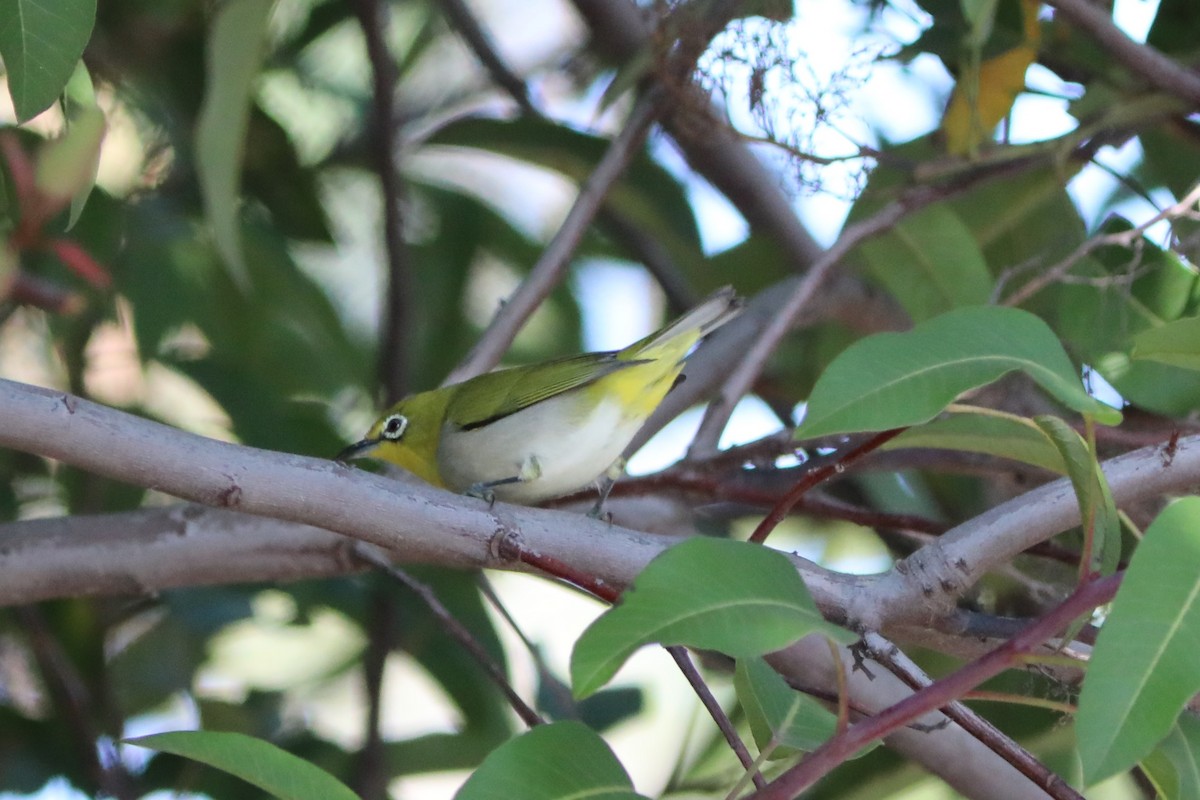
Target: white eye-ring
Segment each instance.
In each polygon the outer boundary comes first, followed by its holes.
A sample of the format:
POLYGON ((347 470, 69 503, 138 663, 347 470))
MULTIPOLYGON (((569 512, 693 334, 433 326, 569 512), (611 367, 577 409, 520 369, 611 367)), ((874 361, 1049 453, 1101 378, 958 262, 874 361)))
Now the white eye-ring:
POLYGON ((408 418, 401 414, 393 414, 385 419, 381 429, 381 438, 391 441, 399 441, 403 436, 408 425, 408 418))

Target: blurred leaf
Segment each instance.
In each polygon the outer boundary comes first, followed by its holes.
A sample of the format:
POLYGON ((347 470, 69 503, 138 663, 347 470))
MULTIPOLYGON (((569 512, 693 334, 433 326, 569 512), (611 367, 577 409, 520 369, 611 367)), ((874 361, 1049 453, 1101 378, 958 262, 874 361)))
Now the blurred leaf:
POLYGON ((585 797, 589 800, 646 800, 634 792, 629 777, 604 740, 581 723, 566 721, 537 726, 493 751, 455 795, 455 800, 566 800, 585 797))
POLYGON ((357 796, 330 774, 268 742, 238 733, 202 731, 178 731, 128 739, 128 743, 189 758, 236 775, 283 800, 357 800, 357 796))
MULTIPOLYGON (((645 704, 643 690, 638 687, 617 687, 603 689, 579 701, 577 705, 580 720, 590 728, 596 731, 604 731, 643 712, 645 704)), ((563 688, 570 690, 564 684, 563 688)))
MULTIPOLYGON (((173 695, 191 690, 198 669, 207 657, 210 638, 225 625, 252 616, 251 599, 255 590, 239 587, 194 587, 164 592, 161 605, 127 622, 131 629, 146 627, 111 655, 107 667, 115 700, 124 715, 133 716, 151 711, 173 695)), ((123 632, 122 639, 130 634, 123 632)))
MULTIPOLYGON (((1066 185, 1079 167, 1072 164, 1057 164, 1052 167, 1022 171, 1011 177, 999 177, 985 182, 954 200, 954 210, 972 232, 978 244, 982 248, 993 274, 1000 275, 1030 263, 1051 264, 1071 253, 1085 239, 1086 231, 1078 210, 1066 190, 1066 185)), ((1015 289, 1022 282, 1014 279, 1009 285, 1015 289)))
MULTIPOLYGON (((983 304, 989 301, 992 290, 992 280, 982 252, 972 233, 949 204, 938 203, 907 217, 886 232, 863 243, 859 249, 872 278, 882 285, 898 300, 914 321, 918 322, 957 307, 983 304)), ((867 212, 860 213, 857 206, 850 219, 868 216, 867 212)), ((878 204, 872 202, 867 209, 877 209, 878 204)))
POLYGON ((1200 317, 1187 317, 1147 330, 1135 337, 1132 355, 1134 359, 1145 359, 1194 370, 1200 370, 1200 317))
MULTIPOLYGON (((64 89, 63 98, 68 120, 75 120, 78 116, 89 114, 97 105, 94 88, 90 74, 85 64, 80 60, 64 89)), ((71 230, 78 221, 95 185, 96 170, 94 169, 85 189, 74 194, 71 200, 70 213, 65 230, 71 230)), ((97 153, 97 169, 99 164, 99 147, 97 153)))
MULTIPOLYGON (((580 183, 591 174, 609 146, 608 140, 584 134, 554 123, 526 118, 508 121, 479 118, 465 118, 444 127, 429 139, 429 144, 453 145, 480 149, 508 156, 555 170, 580 183)), ((685 191, 676 178, 643 152, 634 158, 630 166, 609 193, 606 201, 629 218, 634 219, 666 249, 683 269, 699 270, 705 261, 696 221, 685 191)))
POLYGON ((31 719, 16 712, 10 705, 0 705, 0 773, 3 777, 3 791, 35 795, 52 777, 63 776, 76 785, 85 785, 91 765, 81 763, 80 755, 72 740, 63 734, 67 721, 57 716, 42 720, 31 719))
POLYGON ((216 246, 231 273, 241 284, 249 280, 240 236, 239 213, 240 201, 239 186, 252 94, 264 52, 267 22, 273 0, 229 0, 220 6, 213 21, 208 40, 206 90, 196 129, 196 155, 197 173, 216 246))
POLYGON ((981 453, 1012 459, 1062 474, 1066 471, 1061 455, 1043 431, 1031 419, 982 410, 977 412, 960 406, 950 415, 907 430, 883 446, 884 450, 908 448, 932 448, 981 453))
MULTIPOLYGON (((397 648, 408 654, 444 691, 462 715, 457 734, 436 733, 386 744, 386 760, 393 775, 473 768, 492 750, 512 735, 512 713, 502 695, 458 641, 446 634, 443 623, 405 589, 380 579, 369 581, 308 582, 289 589, 301 610, 327 605, 340 611, 347 619, 367 620, 373 591, 385 591, 400 611, 395 615, 393 636, 397 648)), ((429 586, 454 617, 463 624, 503 670, 507 668, 507 660, 492 619, 484 605, 474 573, 411 564, 405 569, 415 578, 429 586)))
MULTIPOLYGON (((1142 160, 1134 167, 1133 176, 1146 189, 1164 185, 1178 198, 1182 198, 1193 187, 1200 172, 1200 121, 1181 117, 1140 132, 1138 140, 1142 147, 1142 160)), ((1174 221, 1173 225, 1180 236, 1185 235, 1179 231, 1195 230, 1195 222, 1182 218, 1174 221)), ((1178 30, 1180 35, 1192 41, 1197 27, 1178 30)), ((1124 192, 1119 190, 1110 201, 1110 205, 1124 196, 1124 192)), ((1185 4, 1191 5, 1189 0, 1181 0, 1185 4)), ((1194 48, 1194 40, 1188 46, 1194 48)), ((1164 3, 1159 8, 1162 14, 1164 3)))
POLYGON ((953 311, 923 323, 909 332, 875 334, 848 347, 824 372, 810 396, 806 415, 796 434, 798 439, 843 432, 877 431, 923 423, 933 418, 961 393, 993 381, 1013 370, 1022 370, 1067 407, 1092 415, 1103 424, 1119 423, 1120 413, 1088 395, 1056 337, 1039 317, 1013 308, 981 307, 953 311))
POLYGON ((65 134, 49 143, 38 155, 36 179, 38 188, 49 198, 59 203, 56 207, 60 208, 75 197, 89 193, 94 182, 100 154, 100 147, 106 131, 105 115, 98 107, 92 106, 81 110, 72 120, 65 134))
POLYGON ((571 660, 572 685, 577 698, 587 696, 606 683, 635 650, 646 644, 684 645, 721 651, 734 657, 754 656, 777 650, 810 633, 819 632, 840 641, 854 641, 854 634, 825 622, 793 565, 777 551, 744 542, 699 538, 686 541, 660 554, 648 564, 619 602, 591 624, 575 644, 571 660))
POLYGON ((1097 371, 1108 380, 1126 401, 1135 406, 1153 412, 1170 416, 1182 416, 1190 413, 1200 406, 1200 375, 1195 371, 1147 360, 1131 361, 1123 354, 1113 354, 1096 362, 1097 371))
MULTIPOLYGON (((1112 246, 1099 249, 1090 257, 1079 262, 1071 272, 1072 281, 1047 289, 1045 297, 1035 303, 1080 359, 1093 362, 1114 351, 1128 352, 1133 338, 1142 331, 1165 324, 1185 314, 1200 290, 1200 279, 1195 269, 1173 252, 1161 248, 1143 236, 1134 248, 1112 246)), ((1099 234, 1124 234, 1133 227, 1128 220, 1114 216, 1106 220, 1099 234)))
POLYGON ((755 741, 760 751, 775 744, 770 759, 776 759, 794 756, 798 752, 807 752, 815 749, 832 736, 836 729, 836 717, 814 699, 793 689, 762 658, 742 658, 737 661, 735 682, 738 698, 746 712, 755 741))
POLYGON ((1146 39, 1146 44, 1168 54, 1186 57, 1196 54, 1197 43, 1194 35, 1200 28, 1200 6, 1190 0, 1161 0, 1146 39))
POLYGON ((0 0, 0 53, 6 69, 8 87, 19 122, 25 122, 48 108, 61 93, 90 39, 96 15, 96 0, 0 0))
POLYGON ((1115 572, 1121 554, 1121 524, 1107 481, 1094 454, 1080 435, 1059 418, 1045 415, 1035 418, 1035 422, 1058 450, 1072 484, 1079 505, 1083 530, 1092 532, 1092 560, 1087 569, 1108 575, 1115 572))
POLYGON ((1200 536, 1200 497, 1190 497, 1172 502, 1149 527, 1134 555, 1097 640, 1079 699, 1076 727, 1085 780, 1090 785, 1131 767, 1168 734, 1186 701, 1200 689, 1200 672, 1195 667, 1196 642, 1200 640, 1200 536))
POLYGON ((270 212, 273 226, 289 238, 333 244, 333 237, 319 196, 315 171, 300 164, 292 142, 283 128, 255 105, 251 108, 245 140, 244 171, 244 193, 260 200, 270 212))
POLYGON ((1200 721, 1188 714, 1183 714, 1154 751, 1142 761, 1140 765, 1164 800, 1200 800, 1200 721))
MULTIPOLYGON (((422 604, 416 604, 411 593, 397 587, 392 594, 405 610, 397 619, 396 637, 399 647, 413 656, 446 691, 460 709, 468 726, 508 733, 510 729, 507 705, 479 666, 457 641, 445 633, 443 623, 422 604)), ((415 578, 428 585, 453 616, 471 632, 473 636, 502 670, 507 670, 507 658, 494 624, 480 593, 477 576, 473 573, 443 568, 410 566, 406 569, 415 578)))

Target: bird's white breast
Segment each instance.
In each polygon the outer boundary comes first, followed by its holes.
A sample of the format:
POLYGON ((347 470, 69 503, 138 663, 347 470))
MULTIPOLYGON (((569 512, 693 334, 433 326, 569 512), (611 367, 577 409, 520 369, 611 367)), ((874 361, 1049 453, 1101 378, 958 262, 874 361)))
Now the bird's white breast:
POLYGON ((580 410, 581 398, 573 392, 547 400, 475 430, 463 431, 447 425, 443 432, 438 451, 438 465, 442 478, 450 488, 463 492, 474 484, 501 480, 526 472, 532 458, 540 469, 540 475, 526 482, 497 486, 494 490, 497 498, 507 502, 530 503, 570 493, 595 481, 617 460, 644 420, 640 417, 629 418, 616 400, 603 400, 589 410, 580 410))

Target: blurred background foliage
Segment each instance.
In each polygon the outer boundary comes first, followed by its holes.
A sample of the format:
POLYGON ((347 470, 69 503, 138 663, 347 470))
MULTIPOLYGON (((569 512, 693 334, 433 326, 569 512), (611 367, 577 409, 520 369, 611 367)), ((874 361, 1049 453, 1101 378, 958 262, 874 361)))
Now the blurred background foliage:
MULTIPOLYGON (((953 308, 1016 297, 1052 325, 1080 366, 1131 404, 1130 419, 1154 435, 1200 407, 1198 373, 1130 356, 1138 332, 1199 312, 1196 220, 1177 217, 1076 258, 1044 287, 1035 282, 1097 233, 1127 232, 1184 197, 1200 174, 1200 123, 1181 100, 1152 88, 1037 2, 753 3, 658 3, 479 0, 466 7, 531 93, 523 110, 464 45, 452 2, 381 1, 378 33, 390 52, 404 257, 387 252, 372 123, 378 113, 362 24, 372 0, 107 1, 98 5, 82 57, 108 123, 95 188, 72 228, 68 208, 29 231, 30 195, 21 191, 19 155, 35 164, 72 112, 68 102, 26 121, 30 99, 13 92, 0 215, 9 244, 0 258, 0 375, 72 392, 208 436, 289 452, 328 457, 363 430, 386 390, 432 388, 449 372, 544 249, 578 184, 590 175, 638 88, 656 82, 663 54, 723 13, 696 73, 715 112, 678 84, 668 95, 671 121, 635 159, 575 254, 570 278, 546 300, 510 349, 508 363, 528 362, 595 346, 604 321, 622 322, 620 345, 722 283, 748 295, 777 289, 806 260, 747 197, 774 198, 783 185, 818 243, 924 185, 944 194, 850 254, 844 265, 864 294, 836 286, 772 361, 758 394, 787 419, 829 359, 866 331, 901 327, 953 308), (735 194, 696 141, 755 148, 771 179, 735 194), (890 310, 864 316, 864 296, 890 310), (62 255, 65 240, 91 256, 62 255)), ((214 770, 116 745, 124 735, 193 725, 265 736, 342 777, 365 797, 436 797, 458 781, 406 782, 404 777, 469 769, 518 727, 499 693, 411 595, 373 576, 280 586, 198 587, 140 599, 71 599, 0 612, 0 791, 137 797, 168 787, 217 798, 259 797, 253 789, 214 770), (367 713, 382 681, 385 712, 376 740, 367 713)), ((108 512, 170 502, 169 498, 16 452, 0 451, 0 520, 108 512)), ((659 701, 625 688, 574 708, 487 608, 473 576, 432 569, 417 571, 502 664, 517 651, 528 688, 551 715, 580 716, 604 729, 659 701)), ((880 510, 952 521, 973 517, 1029 476, 982 476, 915 470, 845 480, 838 495, 880 510)), ((794 523, 800 545, 832 566, 878 570, 905 547, 845 522, 794 523)), ((834 775, 814 797, 882 797, 931 788, 931 780, 881 749, 834 775)), ((730 771, 733 760, 702 722, 684 755, 653 754, 680 796, 706 796, 709 777, 730 771)), ((1163 0, 1139 5, 1147 43, 1194 64, 1200 21, 1193 0, 1163 0)), ((1021 709, 991 716, 1049 760, 1070 761, 1070 739, 1056 712, 1021 709)), ((543 633, 570 641, 570 624, 552 623, 543 633)), ((89 4, 75 0, 63 16, 83 21, 89 4)), ((979 598, 1003 607, 1001 581, 979 598)), ((686 732, 686 714, 667 724, 686 732)))

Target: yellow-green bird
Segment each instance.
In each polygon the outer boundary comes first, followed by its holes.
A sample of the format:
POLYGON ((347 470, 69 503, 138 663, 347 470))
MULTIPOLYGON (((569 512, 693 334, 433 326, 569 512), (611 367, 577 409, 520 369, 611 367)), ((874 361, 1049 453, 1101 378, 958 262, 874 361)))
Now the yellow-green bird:
POLYGON ((669 325, 619 351, 588 353, 489 373, 446 387, 408 396, 387 410, 371 427, 364 438, 340 453, 338 461, 369 455, 396 464, 432 484, 479 497, 528 504, 571 493, 610 475, 630 441, 676 382, 688 353, 704 335, 729 320, 740 309, 740 302, 727 286, 669 325))

